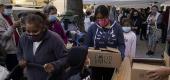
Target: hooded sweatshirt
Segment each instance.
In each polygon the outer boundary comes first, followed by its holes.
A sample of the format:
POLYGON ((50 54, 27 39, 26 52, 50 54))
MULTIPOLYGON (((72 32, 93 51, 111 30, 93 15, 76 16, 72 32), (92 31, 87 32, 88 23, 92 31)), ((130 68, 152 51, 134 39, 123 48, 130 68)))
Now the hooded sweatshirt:
POLYGON ((88 30, 88 38, 85 39, 87 39, 86 46, 90 47, 103 48, 111 47, 112 48, 118 48, 121 53, 122 58, 124 58, 125 46, 124 38, 123 33, 123 31, 121 27, 116 21, 112 21, 111 24, 111 26, 107 28, 103 28, 96 23, 91 26, 88 30))
POLYGON ((81 74, 84 72, 82 72, 84 68, 84 65, 88 51, 86 48, 80 47, 75 47, 71 49, 69 53, 68 60, 69 61, 67 61, 70 67, 71 68, 67 71, 69 72, 66 72, 66 77, 67 79, 65 80, 80 80, 85 77, 86 77, 86 72, 85 74, 81 74), (77 78, 75 79, 72 78, 76 78, 72 76, 75 76, 73 75, 79 74, 80 72, 80 76, 76 77, 77 78))

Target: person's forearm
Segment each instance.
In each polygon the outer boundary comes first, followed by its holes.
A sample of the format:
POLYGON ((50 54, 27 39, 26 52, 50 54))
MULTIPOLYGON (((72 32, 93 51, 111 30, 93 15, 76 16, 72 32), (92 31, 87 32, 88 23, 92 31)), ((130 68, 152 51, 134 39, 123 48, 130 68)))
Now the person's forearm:
POLYGON ((10 36, 13 34, 14 28, 10 27, 12 28, 8 28, 7 31, 4 32, 2 36, 4 38, 12 37, 10 36))

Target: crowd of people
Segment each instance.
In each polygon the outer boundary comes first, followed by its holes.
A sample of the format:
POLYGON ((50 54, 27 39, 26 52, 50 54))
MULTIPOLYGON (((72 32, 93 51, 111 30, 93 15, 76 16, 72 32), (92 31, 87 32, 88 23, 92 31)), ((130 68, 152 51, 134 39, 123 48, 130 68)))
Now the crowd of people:
MULTIPOLYGON (((169 13, 169 7, 166 7, 166 11, 160 10, 162 11, 159 11, 159 7, 154 5, 154 6, 146 8, 147 9, 142 8, 138 9, 132 8, 122 8, 119 10, 114 10, 111 8, 107 8, 110 9, 109 18, 111 21, 114 18, 114 20, 118 22, 123 28, 121 29, 128 29, 123 27, 127 27, 128 26, 123 24, 126 23, 127 19, 130 21, 128 21, 131 31, 133 31, 137 36, 139 35, 140 40, 145 41, 148 43, 148 52, 146 52, 147 56, 148 54, 149 56, 154 54, 156 50, 156 47, 159 42, 164 43, 166 42, 167 31, 168 27, 169 13), (112 17, 113 15, 114 17, 112 17)), ((91 14, 90 18, 89 18, 89 12, 92 14, 93 14, 94 11, 90 10, 92 11, 87 10, 86 13, 87 17, 85 17, 85 29, 88 30, 86 29, 90 26, 87 26, 87 24, 90 25, 94 23, 96 21, 90 20, 90 19, 91 18, 95 20, 96 16, 92 15, 91 14), (88 21, 88 17, 89 19, 88 21)), ((113 8, 115 8, 114 6, 113 8)), ((136 42, 135 40, 134 42, 136 42)))
MULTIPOLYGON (((88 47, 93 47, 96 49, 111 47, 112 48, 118 48, 121 54, 122 60, 126 57, 135 57, 136 51, 136 47, 137 35, 140 35, 140 40, 144 40, 148 41, 148 50, 147 55, 152 55, 155 53, 156 47, 160 40, 165 43, 166 39, 168 24, 169 10, 168 6, 166 12, 159 12, 157 6, 152 6, 151 8, 143 9, 127 9, 123 8, 119 11, 113 9, 109 9, 115 11, 110 12, 108 8, 104 5, 99 6, 93 11, 87 10, 85 13, 85 22, 84 20, 85 29, 84 36, 81 38, 76 37, 80 32, 75 22, 73 21, 75 16, 70 13, 60 21, 57 17, 57 9, 51 5, 45 6, 43 12, 26 12, 19 15, 19 21, 13 21, 12 10, 12 6, 8 5, 0 4, 0 50, 5 54, 7 54, 4 66, 5 65, 9 71, 13 70, 15 66, 19 65, 20 67, 13 76, 9 77, 14 80, 20 80, 24 76, 29 80, 111 80, 114 70, 113 68, 107 68, 89 67, 90 61, 87 55, 88 53, 88 47), (78 44, 70 49, 65 48, 69 42, 74 42, 78 44), (113 12, 114 19, 109 15, 113 12), (67 17, 71 15, 72 17, 67 17), (23 30, 18 30, 21 28, 23 30), (78 38, 80 40, 75 40, 78 38), (69 39, 72 38, 72 40, 69 39)), ((162 72, 162 74, 158 72, 159 70, 147 73, 152 77, 159 76, 166 73, 162 72)), ((162 70, 168 70, 170 70, 166 68, 162 70)))

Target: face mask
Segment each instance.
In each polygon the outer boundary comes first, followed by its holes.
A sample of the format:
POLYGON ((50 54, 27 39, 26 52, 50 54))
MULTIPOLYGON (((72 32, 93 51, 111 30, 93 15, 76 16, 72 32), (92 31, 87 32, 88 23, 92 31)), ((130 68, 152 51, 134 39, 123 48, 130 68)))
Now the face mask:
POLYGON ((129 14, 125 13, 124 16, 127 16, 129 14))
POLYGON ((109 19, 105 18, 107 19, 98 19, 97 22, 101 27, 106 27, 109 23, 110 22, 109 19))
POLYGON ((28 33, 28 38, 32 40, 33 42, 37 42, 41 41, 44 33, 42 32, 41 32, 37 35, 29 35, 28 33))
POLYGON ((131 27, 122 27, 123 31, 126 33, 130 32, 131 31, 131 27))
POLYGON ((51 22, 55 22, 57 19, 56 15, 49 15, 48 21, 49 20, 51 22))
POLYGON ((8 16, 12 15, 12 11, 13 13, 12 9, 4 9, 4 15, 8 16))

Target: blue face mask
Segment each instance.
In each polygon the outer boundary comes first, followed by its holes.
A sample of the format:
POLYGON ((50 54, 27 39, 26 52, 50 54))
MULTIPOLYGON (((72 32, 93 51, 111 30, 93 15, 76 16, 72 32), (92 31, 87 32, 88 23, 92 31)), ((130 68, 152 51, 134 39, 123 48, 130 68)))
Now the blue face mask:
POLYGON ((4 9, 4 10, 3 14, 7 16, 11 16, 13 11, 11 10, 13 9, 4 9))
POLYGON ((55 22, 57 19, 56 15, 49 15, 48 20, 51 22, 55 22))
POLYGON ((126 33, 130 32, 131 31, 131 27, 122 27, 123 31, 126 33))

